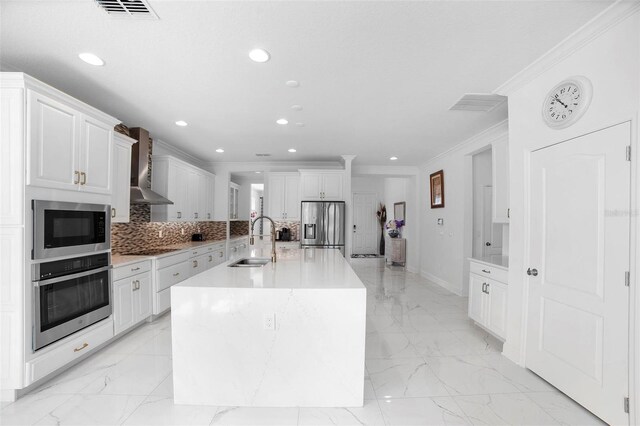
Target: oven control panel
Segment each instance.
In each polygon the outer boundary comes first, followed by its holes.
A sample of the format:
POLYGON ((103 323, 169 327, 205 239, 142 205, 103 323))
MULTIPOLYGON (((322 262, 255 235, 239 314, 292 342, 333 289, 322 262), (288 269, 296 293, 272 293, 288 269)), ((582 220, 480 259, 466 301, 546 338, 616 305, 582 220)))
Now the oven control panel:
POLYGON ((110 265, 110 253, 102 253, 100 254, 92 255, 41 263, 34 265, 33 281, 39 281, 87 271, 110 265))

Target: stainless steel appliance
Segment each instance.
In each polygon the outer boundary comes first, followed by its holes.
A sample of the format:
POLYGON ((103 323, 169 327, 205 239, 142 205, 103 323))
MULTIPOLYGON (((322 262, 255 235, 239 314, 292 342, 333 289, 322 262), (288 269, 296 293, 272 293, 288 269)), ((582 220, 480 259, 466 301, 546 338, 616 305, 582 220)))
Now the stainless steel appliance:
POLYGON ((61 260, 38 263, 33 266, 33 274, 34 298, 33 349, 37 350, 110 316, 112 312, 112 284, 110 252, 61 260))
POLYGON ((82 255, 90 252, 105 251, 110 249, 110 214, 111 210, 109 205, 87 204, 37 200, 32 200, 33 218, 33 240, 32 259, 48 259, 53 257, 73 255, 82 255))
POLYGON ((342 201, 329 202, 307 201, 302 201, 301 206, 301 247, 309 247, 332 248, 339 249, 344 256, 345 232, 345 203, 342 201))

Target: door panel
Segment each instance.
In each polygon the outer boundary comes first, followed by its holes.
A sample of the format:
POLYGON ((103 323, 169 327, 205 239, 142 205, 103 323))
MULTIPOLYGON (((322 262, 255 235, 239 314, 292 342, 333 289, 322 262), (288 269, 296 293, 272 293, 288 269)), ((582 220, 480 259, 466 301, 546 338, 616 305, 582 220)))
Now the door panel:
POLYGON ((625 158, 625 148, 630 142, 630 124, 625 123, 534 152, 531 156, 530 233, 530 267, 538 269, 538 276, 529 276, 529 307, 526 366, 610 424, 627 424, 628 416, 622 411, 622 401, 628 394, 628 288, 624 284, 624 273, 629 270, 630 194, 630 164, 625 158))
POLYGON ((81 182, 80 189, 88 192, 108 194, 112 193, 111 183, 113 135, 113 131, 110 126, 89 117, 84 117, 82 123, 81 160, 79 167, 79 171, 86 174, 82 177, 81 182))
POLYGON ((280 220, 284 219, 285 191, 285 177, 282 175, 271 175, 268 180, 268 213, 270 217, 276 220, 280 220))
POLYGON ((297 174, 290 176, 285 176, 283 189, 284 195, 284 210, 287 220, 299 220, 300 214, 300 196, 299 194, 300 178, 297 174))
POLYGON ((484 323, 484 311, 485 299, 483 291, 482 291, 487 280, 482 277, 474 274, 470 274, 469 291, 469 311, 468 313, 470 318, 479 323, 484 323))
POLYGON ((507 295, 508 291, 507 286, 498 282, 491 280, 488 284, 487 290, 488 294, 488 302, 487 327, 498 336, 504 338, 506 337, 507 302, 507 295))
POLYGON ((372 193, 355 193, 353 199, 353 210, 354 214, 353 219, 354 226, 353 245, 352 254, 370 254, 377 253, 377 246, 378 230, 376 214, 376 209, 377 205, 376 201, 377 197, 372 193))

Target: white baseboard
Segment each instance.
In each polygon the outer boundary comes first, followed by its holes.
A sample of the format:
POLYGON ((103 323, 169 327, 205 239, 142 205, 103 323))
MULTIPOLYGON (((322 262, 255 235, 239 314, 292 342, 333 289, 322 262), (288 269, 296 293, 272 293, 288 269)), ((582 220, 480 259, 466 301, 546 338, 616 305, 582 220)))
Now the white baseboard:
POLYGON ((435 283, 457 295, 462 297, 462 289, 456 287, 444 280, 424 270, 421 270, 420 275, 424 278, 435 283))
POLYGON ((1 389, 0 392, 0 401, 3 402, 15 402, 17 398, 17 391, 13 389, 1 389))
POLYGON ((414 267, 408 266, 406 266, 406 270, 411 273, 418 274, 418 269, 414 267))

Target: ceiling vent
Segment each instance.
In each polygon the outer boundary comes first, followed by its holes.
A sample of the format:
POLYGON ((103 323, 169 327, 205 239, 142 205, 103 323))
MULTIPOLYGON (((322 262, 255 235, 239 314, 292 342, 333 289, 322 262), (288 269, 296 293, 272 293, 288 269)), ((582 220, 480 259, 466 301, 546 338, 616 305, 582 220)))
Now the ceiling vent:
POLYGON ((475 111, 489 112, 499 106, 506 101, 507 97, 494 94, 464 94, 453 106, 448 109, 452 110, 475 111))
POLYGON ((254 154, 258 157, 270 157, 271 155, 272 154, 264 153, 256 153, 258 154, 254 154))
POLYGON ((96 4, 104 10, 111 16, 116 17, 130 18, 147 19, 158 19, 158 17, 145 0, 95 0, 96 4))

